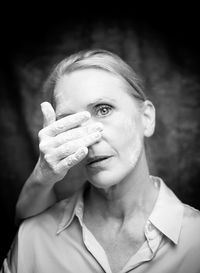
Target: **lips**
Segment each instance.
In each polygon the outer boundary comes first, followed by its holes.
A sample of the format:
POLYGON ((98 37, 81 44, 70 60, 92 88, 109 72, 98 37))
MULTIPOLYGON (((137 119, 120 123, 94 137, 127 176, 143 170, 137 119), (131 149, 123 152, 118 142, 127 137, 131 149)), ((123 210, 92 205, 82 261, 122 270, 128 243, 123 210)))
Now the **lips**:
POLYGON ((87 164, 88 166, 98 162, 100 162, 107 159, 111 157, 112 156, 107 156, 101 155, 103 156, 97 156, 91 157, 87 159, 87 164))

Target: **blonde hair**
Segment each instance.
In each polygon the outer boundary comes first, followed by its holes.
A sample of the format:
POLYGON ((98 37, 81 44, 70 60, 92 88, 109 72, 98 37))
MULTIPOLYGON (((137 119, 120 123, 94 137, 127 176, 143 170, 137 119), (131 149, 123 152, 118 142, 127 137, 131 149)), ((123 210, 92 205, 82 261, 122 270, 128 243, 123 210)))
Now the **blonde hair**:
POLYGON ((57 81, 63 76, 78 70, 82 70, 91 68, 96 69, 100 69, 108 72, 115 75, 125 82, 129 92, 135 98, 139 101, 142 102, 146 100, 146 96, 144 92, 143 93, 142 81, 132 68, 126 63, 117 55, 109 51, 100 49, 93 50, 87 50, 81 51, 70 56, 64 59, 59 63, 58 63, 49 76, 44 86, 44 91, 47 97, 55 107, 54 96, 54 91, 57 81))

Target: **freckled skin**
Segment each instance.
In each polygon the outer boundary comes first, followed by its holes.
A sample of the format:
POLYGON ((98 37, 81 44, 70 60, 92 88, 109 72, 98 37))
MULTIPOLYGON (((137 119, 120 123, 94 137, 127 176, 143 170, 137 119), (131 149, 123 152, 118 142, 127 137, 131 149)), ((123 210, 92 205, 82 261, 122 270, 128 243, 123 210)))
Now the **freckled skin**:
POLYGON ((142 142, 140 136, 139 138, 139 134, 136 134, 137 127, 135 126, 134 119, 129 118, 131 119, 125 119, 124 122, 124 127, 122 130, 124 133, 124 137, 127 137, 127 135, 132 136, 132 140, 131 141, 130 146, 127 146, 127 160, 130 164, 133 168, 134 167, 139 157, 142 147, 142 142))
POLYGON ((104 71, 93 69, 85 69, 87 70, 76 71, 70 74, 63 76, 58 82, 55 89, 56 109, 56 113, 68 114, 70 112, 75 113, 81 111, 90 111, 92 117, 89 122, 101 122, 104 128, 102 138, 99 142, 89 147, 89 156, 98 155, 105 155, 112 156, 110 160, 104 165, 98 168, 86 168, 84 159, 81 163, 86 175, 87 180, 98 188, 108 188, 119 183, 127 178, 131 179, 131 173, 133 172, 142 152, 143 146, 143 134, 141 122, 141 117, 135 100, 125 89, 120 79, 109 73, 104 71), (107 115, 96 115, 94 108, 96 107, 94 103, 93 108, 88 108, 88 105, 100 99, 103 99, 103 104, 108 104, 112 106, 112 111, 111 109, 107 115))

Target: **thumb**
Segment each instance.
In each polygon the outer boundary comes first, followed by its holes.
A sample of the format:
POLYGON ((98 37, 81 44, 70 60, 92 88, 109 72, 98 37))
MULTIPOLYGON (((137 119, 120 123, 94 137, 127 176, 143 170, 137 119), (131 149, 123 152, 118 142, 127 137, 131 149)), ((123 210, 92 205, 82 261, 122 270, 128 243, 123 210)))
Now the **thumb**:
POLYGON ((43 116, 43 128, 49 125, 55 121, 56 121, 56 115, 54 110, 52 106, 49 102, 45 102, 41 103, 41 108, 43 116))

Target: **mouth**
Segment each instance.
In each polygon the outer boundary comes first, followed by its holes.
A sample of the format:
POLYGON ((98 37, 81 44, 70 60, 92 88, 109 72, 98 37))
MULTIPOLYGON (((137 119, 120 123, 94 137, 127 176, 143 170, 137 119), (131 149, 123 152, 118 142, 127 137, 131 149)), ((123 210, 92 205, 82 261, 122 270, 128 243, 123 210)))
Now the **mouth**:
POLYGON ((110 156, 97 156, 89 158, 87 160, 87 166, 90 166, 88 167, 93 166, 99 164, 104 161, 112 157, 110 156))

